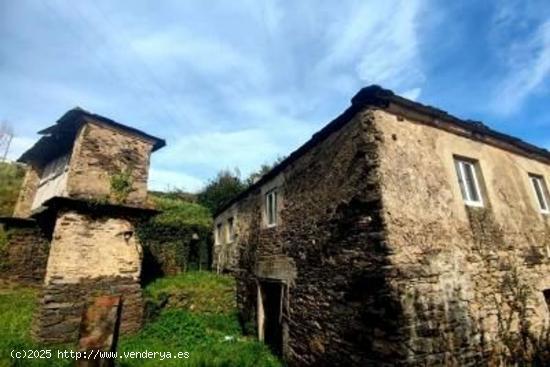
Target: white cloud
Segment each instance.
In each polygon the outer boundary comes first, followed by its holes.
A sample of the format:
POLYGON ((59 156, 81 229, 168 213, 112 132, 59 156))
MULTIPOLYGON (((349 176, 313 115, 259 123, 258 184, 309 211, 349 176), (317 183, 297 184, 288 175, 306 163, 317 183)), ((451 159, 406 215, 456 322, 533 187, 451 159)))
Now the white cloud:
MULTIPOLYGON (((171 147, 158 153, 159 159, 168 159, 179 164, 199 164, 214 168, 214 167, 227 168, 240 166, 258 160, 254 156, 263 157, 273 155, 277 152, 277 147, 262 130, 256 129, 224 133, 220 132, 206 132, 198 134, 181 137, 171 142, 171 147)), ((242 168, 248 169, 251 167, 243 167, 242 168)))
POLYGON ((259 61, 256 55, 246 53, 229 42, 215 38, 191 33, 183 28, 176 28, 132 40, 131 46, 139 56, 149 64, 154 65, 156 70, 164 76, 177 75, 181 78, 192 72, 196 72, 211 79, 217 78, 221 76, 238 75, 254 86, 260 86, 268 83, 269 75, 264 64, 259 61))
MULTIPOLYGON (((20 136, 22 137, 16 136, 12 139, 7 156, 7 160, 16 160, 27 150, 36 142, 36 139, 20 136)), ((2 156, 5 152, 1 152, 2 156)))
POLYGON ((371 1, 362 2, 360 7, 351 7, 350 15, 345 22, 333 24, 329 32, 333 45, 327 56, 322 62, 320 66, 323 72, 345 67, 354 69, 357 77, 367 84, 379 84, 386 87, 399 90, 408 89, 418 89, 426 79, 422 69, 422 63, 419 53, 419 45, 417 25, 420 8, 420 2, 415 0, 409 1, 396 0, 383 2, 371 1))
POLYGON ((421 88, 416 88, 408 90, 407 90, 399 94, 405 98, 415 101, 417 100, 421 93, 421 88))
POLYGON ((58 113, 76 104, 167 139, 167 147, 154 154, 152 160, 151 187, 164 189, 166 185, 197 189, 206 178, 214 176, 219 169, 239 167, 244 175, 281 155, 288 154, 344 109, 355 92, 364 84, 377 83, 403 93, 409 98, 419 98, 425 78, 419 53, 418 25, 421 0, 390 0, 386 2, 354 0, 336 4, 308 1, 293 3, 273 1, 233 3, 217 2, 208 5, 208 12, 202 2, 166 2, 152 10, 146 2, 135 2, 132 13, 116 2, 90 2, 74 4, 65 0, 57 0, 51 3, 36 5, 36 16, 12 19, 19 28, 28 30, 23 40, 26 47, 13 46, 9 53, 15 61, 26 61, 20 66, 2 69, 0 77, 12 100, 0 101, 0 107, 13 114, 21 110, 33 126, 24 132, 40 130, 49 106, 48 120, 53 121, 58 113), (44 32, 36 33, 36 18, 44 32), (40 65, 30 62, 40 57, 40 65))
POLYGON ((168 191, 172 189, 182 189, 191 192, 198 192, 206 184, 202 179, 189 175, 183 173, 179 171, 175 171, 152 168, 150 171, 148 186, 149 190, 164 191, 168 191))
POLYGON ((508 71, 502 80, 497 85, 493 102, 493 108, 496 113, 505 114, 510 114, 519 110, 527 98, 534 93, 550 78, 550 21, 546 21, 539 26, 534 33, 530 34, 524 39, 519 40, 509 46, 506 56, 507 57, 508 71))
POLYGON ((279 156, 288 154, 308 139, 313 132, 314 127, 301 121, 282 116, 275 120, 267 120, 263 128, 247 129, 227 132, 219 131, 204 132, 190 135, 184 135, 168 141, 168 146, 153 156, 153 162, 165 168, 170 165, 174 167, 197 166, 214 173, 222 169, 229 169, 238 168, 245 177, 264 163, 272 161, 279 156))

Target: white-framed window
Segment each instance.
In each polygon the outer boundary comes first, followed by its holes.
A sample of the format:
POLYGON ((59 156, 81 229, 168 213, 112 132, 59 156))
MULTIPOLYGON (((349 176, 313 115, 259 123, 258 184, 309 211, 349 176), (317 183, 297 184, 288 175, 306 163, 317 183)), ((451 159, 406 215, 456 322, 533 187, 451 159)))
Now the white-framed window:
POLYGON ((532 174, 529 175, 533 187, 539 208, 541 213, 550 214, 550 209, 549 205, 550 201, 548 195, 548 190, 543 176, 532 174))
POLYGON ((469 206, 474 206, 483 207, 483 200, 480 188, 479 180, 476 171, 476 161, 462 158, 455 157, 455 167, 460 188, 465 204, 469 206))
POLYGON ((231 243, 232 242, 235 240, 235 222, 234 217, 230 217, 227 222, 227 242, 231 243))
POLYGON ((278 221, 277 214, 277 192, 276 190, 272 190, 267 193, 265 197, 266 201, 265 205, 266 211, 266 221, 268 226, 276 226, 278 221))
POLYGON ((216 226, 215 239, 215 243, 219 245, 220 244, 222 243, 223 233, 222 231, 223 229, 222 223, 218 223, 216 226))

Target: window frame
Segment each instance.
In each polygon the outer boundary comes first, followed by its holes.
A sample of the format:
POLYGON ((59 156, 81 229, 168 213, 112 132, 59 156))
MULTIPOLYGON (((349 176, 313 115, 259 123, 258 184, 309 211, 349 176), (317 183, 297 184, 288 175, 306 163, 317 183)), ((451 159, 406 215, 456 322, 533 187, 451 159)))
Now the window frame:
POLYGON ((227 228, 226 235, 227 233, 226 242, 229 243, 233 243, 235 239, 235 217, 229 217, 227 220, 227 228))
POLYGON ((463 200, 465 205, 475 207, 484 207, 483 193, 481 189, 480 180, 478 177, 479 168, 479 164, 477 160, 456 156, 454 156, 455 171, 457 175, 458 183, 463 200), (478 200, 473 200, 473 196, 470 191, 471 187, 468 183, 466 175, 465 166, 471 167, 472 182, 477 195, 478 200))
POLYGON ((529 177, 534 194, 537 205, 540 213, 545 214, 550 214, 550 201, 548 196, 548 190, 544 176, 536 174, 529 173, 529 177))
POLYGON ((278 212, 277 208, 278 204, 278 193, 277 189, 273 189, 265 193, 265 220, 267 227, 274 227, 278 225, 278 212), (270 204, 270 198, 273 198, 271 206, 270 204))
POLYGON ((215 244, 217 245, 222 245, 223 223, 217 223, 216 225, 215 240, 215 244))

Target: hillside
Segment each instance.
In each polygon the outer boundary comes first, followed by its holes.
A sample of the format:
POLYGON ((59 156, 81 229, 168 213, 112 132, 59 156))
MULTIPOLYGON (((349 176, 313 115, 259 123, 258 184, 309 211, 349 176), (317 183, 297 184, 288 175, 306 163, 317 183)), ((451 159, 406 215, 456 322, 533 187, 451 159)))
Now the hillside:
POLYGON ((14 206, 17 200, 18 194, 24 177, 25 171, 22 165, 14 163, 0 162, 0 216, 8 216, 12 215, 14 206))

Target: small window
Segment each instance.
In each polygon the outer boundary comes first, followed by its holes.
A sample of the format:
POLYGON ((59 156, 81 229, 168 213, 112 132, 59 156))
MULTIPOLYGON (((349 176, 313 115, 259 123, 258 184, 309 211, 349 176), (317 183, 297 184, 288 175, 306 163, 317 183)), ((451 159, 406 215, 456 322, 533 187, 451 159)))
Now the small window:
POLYGON ((474 161, 463 159, 459 159, 455 158, 455 166, 460 188, 465 204, 471 206, 483 206, 483 202, 478 178, 476 172, 476 162, 474 161))
POLYGON ((228 219, 227 234, 227 242, 231 243, 232 242, 233 242, 235 238, 235 235, 234 218, 232 217, 228 219))
POLYGON ((217 244, 221 244, 222 240, 222 224, 220 223, 218 223, 216 227, 215 239, 215 243, 217 244))
POLYGON ((268 226, 276 226, 277 224, 277 191, 273 190, 266 194, 266 217, 268 226))
POLYGON ((536 198, 541 212, 546 214, 550 214, 550 209, 549 204, 550 200, 548 198, 548 191, 543 177, 542 176, 530 174, 530 178, 532 183, 536 198))

